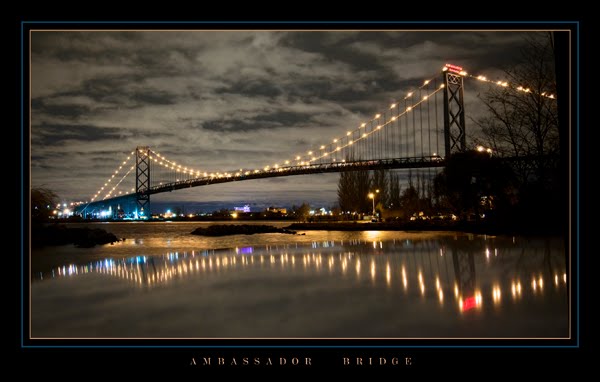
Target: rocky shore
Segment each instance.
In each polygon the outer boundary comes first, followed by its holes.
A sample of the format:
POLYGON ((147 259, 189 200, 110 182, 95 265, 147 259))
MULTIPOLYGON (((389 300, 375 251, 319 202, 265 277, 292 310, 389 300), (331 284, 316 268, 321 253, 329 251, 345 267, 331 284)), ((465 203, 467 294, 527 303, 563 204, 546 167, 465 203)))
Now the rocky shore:
POLYGON ((288 229, 275 227, 267 225, 247 225, 212 225, 206 228, 198 228, 191 232, 191 234, 196 235, 214 237, 232 235, 248 235, 266 233, 296 234, 296 232, 288 229))
POLYGON ((42 226, 32 227, 32 245, 35 247, 73 244, 78 247, 83 248, 90 248, 96 245, 111 244, 120 241, 115 235, 102 229, 78 228, 68 228, 63 225, 50 225, 42 226))

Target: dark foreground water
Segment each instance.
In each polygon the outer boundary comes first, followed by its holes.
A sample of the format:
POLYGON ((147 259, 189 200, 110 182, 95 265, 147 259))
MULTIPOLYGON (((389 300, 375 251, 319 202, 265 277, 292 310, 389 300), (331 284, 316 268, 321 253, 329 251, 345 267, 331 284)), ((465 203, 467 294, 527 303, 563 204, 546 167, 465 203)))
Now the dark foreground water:
POLYGON ((127 239, 122 243, 81 250, 68 246, 35 251, 32 256, 31 315, 32 336, 36 338, 56 337, 85 338, 109 337, 164 338, 485 338, 509 337, 528 338, 569 337, 569 306, 564 244, 563 240, 546 238, 496 237, 455 233, 359 232, 306 231, 306 235, 269 234, 207 238, 188 235, 199 223, 111 223, 97 225, 127 239))

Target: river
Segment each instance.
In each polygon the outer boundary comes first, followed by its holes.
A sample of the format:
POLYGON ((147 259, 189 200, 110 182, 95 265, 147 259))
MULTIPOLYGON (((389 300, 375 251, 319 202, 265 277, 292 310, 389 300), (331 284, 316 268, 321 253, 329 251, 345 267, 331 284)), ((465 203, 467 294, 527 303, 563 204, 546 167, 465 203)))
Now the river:
MULTIPOLYGON (((452 232, 332 231, 300 231, 298 235, 279 234, 241 235, 214 238, 189 235, 194 228, 213 224, 201 222, 128 223, 91 223, 84 226, 103 228, 126 240, 115 244, 83 249, 71 246, 49 247, 32 251, 31 263, 31 329, 33 338, 449 338, 566 338, 570 337, 568 283, 564 240, 557 238, 540 238, 476 235, 452 232)), ((286 222, 259 222, 282 227, 290 224, 286 222)))

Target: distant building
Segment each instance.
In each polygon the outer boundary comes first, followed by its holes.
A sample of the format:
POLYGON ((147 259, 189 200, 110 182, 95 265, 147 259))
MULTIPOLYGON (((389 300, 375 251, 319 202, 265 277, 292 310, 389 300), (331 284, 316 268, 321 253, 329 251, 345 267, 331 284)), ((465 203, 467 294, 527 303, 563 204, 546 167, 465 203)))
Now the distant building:
POLYGON ((266 209, 266 212, 282 214, 287 214, 287 210, 286 208, 276 207, 271 206, 266 209))
POLYGON ((239 212, 248 213, 252 212, 250 211, 250 207, 249 205, 245 205, 241 207, 234 207, 234 211, 239 212))

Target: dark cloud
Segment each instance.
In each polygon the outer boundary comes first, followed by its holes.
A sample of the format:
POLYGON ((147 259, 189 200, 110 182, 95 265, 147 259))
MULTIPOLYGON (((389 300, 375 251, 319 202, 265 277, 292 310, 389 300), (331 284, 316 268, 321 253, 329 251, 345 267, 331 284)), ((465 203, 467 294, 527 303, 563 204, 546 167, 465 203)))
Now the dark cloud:
MULTIPOLYGON (((366 120, 438 72, 447 61, 487 75, 500 75, 503 68, 517 62, 523 42, 523 32, 411 32, 407 31, 351 32, 172 31, 167 32, 44 32, 32 32, 31 46, 32 64, 32 184, 45 184, 66 199, 88 199, 137 145, 149 145, 174 161, 208 171, 257 168, 282 161, 324 143, 366 120)), ((156 196, 157 201, 215 202, 269 200, 290 204, 311 201, 331 205, 336 201, 336 174, 284 178, 277 180, 240 182, 156 196)), ((468 93, 466 108, 475 115, 478 111, 475 94, 468 93)))

